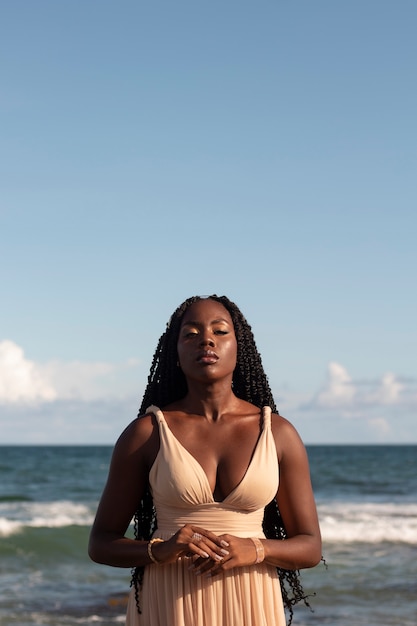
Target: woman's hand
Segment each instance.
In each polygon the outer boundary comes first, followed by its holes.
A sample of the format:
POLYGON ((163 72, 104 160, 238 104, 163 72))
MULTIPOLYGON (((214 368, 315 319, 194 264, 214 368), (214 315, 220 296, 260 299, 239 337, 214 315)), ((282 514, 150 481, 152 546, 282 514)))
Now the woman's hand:
POLYGON ((226 539, 225 540, 206 529, 188 524, 186 524, 168 540, 152 545, 152 551, 158 562, 165 563, 175 562, 180 557, 192 557, 196 556, 206 563, 209 561, 216 563, 222 562, 225 557, 229 555, 226 539))
POLYGON ((242 538, 227 534, 223 534, 216 538, 225 549, 224 552, 214 558, 210 556, 205 558, 201 556, 193 562, 192 567, 193 571, 199 575, 206 574, 204 575, 213 576, 221 571, 226 571, 236 567, 248 566, 255 564, 257 557, 257 553, 255 545, 251 538, 242 538))

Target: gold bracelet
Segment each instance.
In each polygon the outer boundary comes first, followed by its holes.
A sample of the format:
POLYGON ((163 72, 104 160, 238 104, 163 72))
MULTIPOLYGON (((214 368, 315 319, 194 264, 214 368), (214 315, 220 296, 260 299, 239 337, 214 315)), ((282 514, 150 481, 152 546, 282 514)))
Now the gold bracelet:
POLYGON ((152 562, 156 564, 160 564, 160 560, 159 562, 154 556, 152 552, 152 546, 155 542, 156 543, 164 542, 164 540, 160 538, 153 538, 148 542, 147 547, 147 549, 148 555, 152 562))
POLYGON ((255 564, 258 564, 264 561, 265 557, 265 553, 263 544, 259 538, 255 537, 251 537, 250 539, 251 539, 255 546, 256 552, 256 557, 255 564))

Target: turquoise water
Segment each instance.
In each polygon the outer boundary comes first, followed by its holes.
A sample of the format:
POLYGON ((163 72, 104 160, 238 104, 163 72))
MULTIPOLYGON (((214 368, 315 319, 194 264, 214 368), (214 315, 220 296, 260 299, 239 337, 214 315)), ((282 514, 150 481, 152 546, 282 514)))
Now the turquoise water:
MULTIPOLYGON (((6 626, 97 624, 101 626, 123 624, 125 595, 129 588, 130 571, 98 565, 89 560, 86 551, 89 529, 106 476, 112 447, 0 446, 0 624, 6 626)), ((332 626, 417 626, 417 446, 310 446, 308 450, 324 543, 324 555, 329 565, 302 572, 305 590, 316 595, 310 599, 314 613, 304 607, 296 608, 294 624, 301 626, 324 624, 332 626)))

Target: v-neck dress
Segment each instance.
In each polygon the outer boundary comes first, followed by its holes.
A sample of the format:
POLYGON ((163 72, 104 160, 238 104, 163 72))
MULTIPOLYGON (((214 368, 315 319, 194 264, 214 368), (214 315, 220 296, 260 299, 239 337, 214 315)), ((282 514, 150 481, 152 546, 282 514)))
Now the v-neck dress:
MULTIPOLYGON (((263 407, 263 427, 247 471, 241 481, 222 502, 215 501, 206 475, 200 464, 180 443, 169 428, 160 409, 152 405, 147 412, 154 413, 159 424, 160 448, 150 472, 149 479, 157 515, 158 527, 153 536, 168 540, 186 523, 203 527, 217 534, 229 533, 236 536, 265 538, 262 529, 264 508, 275 496, 278 488, 279 472, 276 448, 271 429, 271 408, 263 407)), ((237 567, 212 577, 200 576, 189 570, 191 559, 186 557, 169 564, 151 564, 145 568, 143 585, 140 594, 141 615, 137 612, 133 589, 129 597, 126 626, 286 626, 279 579, 275 567, 264 562, 248 566, 237 567)))

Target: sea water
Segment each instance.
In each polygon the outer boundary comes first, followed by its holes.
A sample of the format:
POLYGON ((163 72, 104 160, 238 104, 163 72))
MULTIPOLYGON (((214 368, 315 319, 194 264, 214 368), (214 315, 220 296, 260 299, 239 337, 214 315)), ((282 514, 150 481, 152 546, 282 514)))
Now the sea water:
MULTIPOLYGON (((111 454, 111 447, 101 446, 0 446, 0 624, 25 626, 44 625, 62 626, 84 624, 107 626, 124 623, 126 595, 129 589, 130 573, 128 569, 113 568, 92 563, 87 556, 88 533, 106 477, 111 454)), ((293 625, 298 626, 326 625, 333 626, 417 626, 417 446, 308 446, 308 452, 323 537, 323 554, 327 564, 302 572, 302 579, 312 610, 298 605, 295 609, 293 625)))

